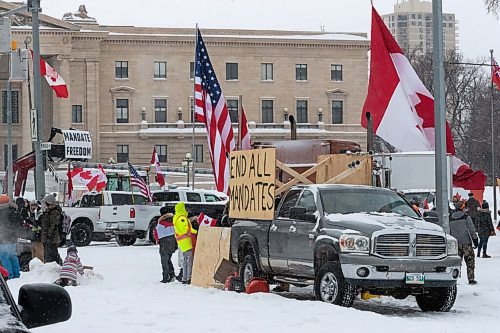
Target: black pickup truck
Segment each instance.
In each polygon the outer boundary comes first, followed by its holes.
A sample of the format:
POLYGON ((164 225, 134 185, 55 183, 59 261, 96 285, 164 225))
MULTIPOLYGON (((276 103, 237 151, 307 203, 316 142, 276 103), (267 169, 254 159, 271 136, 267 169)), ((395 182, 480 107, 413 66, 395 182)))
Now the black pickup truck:
POLYGON ((317 299, 346 307, 351 306, 357 293, 361 291, 403 299, 414 294, 419 307, 424 311, 449 311, 455 302, 456 294, 456 281, 460 273, 461 264, 457 242, 453 237, 446 235, 441 227, 423 220, 402 196, 391 190, 366 186, 344 185, 304 185, 291 188, 282 198, 277 208, 274 220, 235 220, 232 228, 231 245, 231 257, 240 267, 240 274, 245 284, 253 277, 262 276, 272 282, 277 281, 299 286, 313 285, 317 299))

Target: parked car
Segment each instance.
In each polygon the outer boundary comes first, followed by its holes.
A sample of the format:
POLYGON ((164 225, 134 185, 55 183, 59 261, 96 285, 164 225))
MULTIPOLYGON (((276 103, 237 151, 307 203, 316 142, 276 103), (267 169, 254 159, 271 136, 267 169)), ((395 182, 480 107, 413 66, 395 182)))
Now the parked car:
POLYGON ((2 318, 0 321, 0 332, 10 333, 11 332, 29 332, 28 328, 32 328, 49 325, 68 320, 71 316, 72 312, 72 306, 71 299, 67 291, 63 288, 59 286, 51 284, 30 284, 22 286, 19 292, 18 305, 16 304, 7 284, 0 274, 0 311, 2 318))
POLYGON ((194 190, 181 188, 172 189, 159 191, 153 191, 152 195, 153 197, 153 202, 159 202, 163 203, 168 202, 179 202, 181 201, 186 203, 191 202, 216 202, 227 201, 227 196, 223 193, 214 191, 199 189, 194 190))
POLYGON ((255 276, 260 276, 272 281, 279 281, 301 286, 313 285, 317 298, 323 301, 347 307, 351 306, 357 293, 363 291, 403 299, 410 295, 415 295, 418 306, 424 311, 449 311, 455 302, 457 290, 456 284, 461 268, 457 240, 446 234, 440 226, 424 221, 401 195, 391 190, 366 186, 324 184, 320 185, 305 185, 292 187, 283 197, 273 220, 235 219, 231 234, 231 259, 239 264, 242 278, 245 285, 255 276))

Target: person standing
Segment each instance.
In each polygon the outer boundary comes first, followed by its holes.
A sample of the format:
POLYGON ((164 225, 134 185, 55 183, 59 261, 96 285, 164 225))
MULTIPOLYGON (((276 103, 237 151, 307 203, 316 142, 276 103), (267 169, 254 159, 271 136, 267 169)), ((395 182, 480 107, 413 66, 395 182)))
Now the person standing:
POLYGON ((51 194, 47 194, 44 198, 42 202, 46 207, 43 213, 40 217, 41 229, 41 238, 44 249, 44 258, 46 263, 55 261, 62 266, 62 260, 58 252, 58 244, 60 243, 59 224, 61 221, 61 208, 56 202, 55 197, 51 194))
POLYGON ((174 213, 172 209, 169 210, 167 207, 161 207, 160 212, 161 216, 158 220, 157 226, 154 230, 154 237, 158 245, 159 243, 159 250, 162 268, 162 278, 161 283, 168 283, 174 281, 176 277, 174 267, 171 260, 172 254, 176 251, 177 247, 175 236, 175 230, 173 222, 174 213))
POLYGON ((22 218, 18 212, 17 213, 16 205, 11 202, 10 198, 6 195, 0 195, 0 260, 1 264, 9 273, 9 279, 18 278, 20 277, 20 266, 16 251, 17 238, 23 233, 23 223, 22 218))
POLYGON ((30 206, 28 216, 29 223, 31 226, 31 230, 33 234, 32 241, 31 240, 32 248, 32 257, 35 258, 35 257, 39 259, 43 262, 44 260, 44 254, 43 245, 41 237, 41 229, 42 231, 41 225, 39 219, 42 214, 42 211, 40 206, 36 200, 30 201, 30 206))
POLYGON ((182 284, 190 284, 191 280, 193 260, 193 246, 192 237, 198 232, 194 229, 193 229, 190 221, 188 218, 188 213, 186 210, 184 202, 178 202, 175 207, 175 214, 173 220, 174 227, 175 233, 175 238, 180 251, 181 251, 183 258, 183 267, 182 284))
POLYGON ((473 193, 471 192, 468 194, 469 198, 466 202, 465 206, 467 211, 467 215, 471 218, 475 228, 476 228, 477 231, 478 213, 478 208, 480 208, 480 204, 478 200, 474 198, 473 193))
POLYGON ((477 257, 480 257, 482 249, 483 254, 482 257, 485 258, 491 258, 487 253, 487 245, 489 237, 496 235, 491 216, 491 211, 489 210, 489 206, 488 202, 484 200, 481 207, 478 211, 478 228, 477 230, 479 238, 479 243, 477 253, 477 257))
POLYGON ((474 248, 476 248, 478 244, 478 238, 472 220, 463 210, 463 204, 460 202, 456 202, 455 205, 456 210, 451 214, 450 223, 450 234, 457 239, 458 245, 458 253, 462 260, 465 260, 469 284, 473 285, 477 284, 475 277, 475 257, 472 244, 474 244, 474 248))

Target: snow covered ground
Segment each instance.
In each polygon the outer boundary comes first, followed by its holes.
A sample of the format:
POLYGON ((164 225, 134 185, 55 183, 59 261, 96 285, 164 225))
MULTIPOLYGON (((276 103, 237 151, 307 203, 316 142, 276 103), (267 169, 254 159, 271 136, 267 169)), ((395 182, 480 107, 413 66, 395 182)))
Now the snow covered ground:
MULTIPOLYGON (((476 258, 476 277, 478 285, 468 286, 464 271, 458 283, 458 298, 452 311, 448 313, 422 313, 412 297, 402 301, 384 297, 367 301, 356 300, 353 308, 343 308, 315 301, 311 290, 296 288, 289 295, 265 294, 248 295, 183 285, 178 283, 162 284, 158 282, 161 278, 160 260, 157 246, 147 245, 138 245, 130 247, 118 247, 115 242, 93 244, 78 249, 83 264, 93 266, 94 270, 83 276, 79 287, 66 287, 73 301, 73 314, 70 321, 32 330, 36 333, 99 332, 171 332, 176 329, 185 332, 325 332, 329 331, 370 332, 486 332, 490 333, 496 331, 499 324, 497 315, 500 311, 500 237, 491 237, 489 247, 490 259, 476 258)), ((35 269, 8 283, 16 299, 20 285, 36 282, 53 282, 58 276, 56 264, 41 265, 31 261, 35 269)), ((61 255, 65 255, 65 249, 60 249, 61 255)))

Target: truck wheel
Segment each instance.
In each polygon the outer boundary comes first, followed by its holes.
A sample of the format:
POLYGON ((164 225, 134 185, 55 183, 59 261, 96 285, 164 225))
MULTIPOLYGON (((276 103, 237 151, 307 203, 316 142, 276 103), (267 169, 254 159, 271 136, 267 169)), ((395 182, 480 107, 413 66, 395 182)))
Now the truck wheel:
POLYGON ((70 236, 71 241, 75 246, 79 247, 83 246, 87 246, 89 245, 91 241, 92 233, 91 229, 87 224, 81 223, 76 223, 71 229, 71 238, 70 236))
POLYGON ((451 287, 444 287, 427 289, 428 293, 426 294, 416 295, 416 300, 419 307, 422 311, 426 312, 430 311, 439 312, 448 312, 453 306, 455 302, 457 293, 457 289, 456 285, 451 287))
POLYGON ((157 220, 152 220, 150 223, 149 227, 148 236, 149 241, 153 244, 156 244, 156 241, 154 237, 154 229, 156 228, 157 224, 157 220))
POLYGON ((323 265, 319 270, 316 276, 314 287, 316 296, 321 301, 345 307, 349 307, 352 306, 355 296, 355 287, 346 282, 342 273, 339 263, 334 263, 330 262, 323 265))
POLYGON ((116 235, 116 240, 119 246, 129 246, 133 245, 136 241, 136 237, 133 235, 116 235))
POLYGON ((256 263, 255 256, 250 254, 245 256, 243 262, 241 263, 240 270, 240 276, 242 279, 245 289, 252 278, 260 276, 260 271, 256 263))

